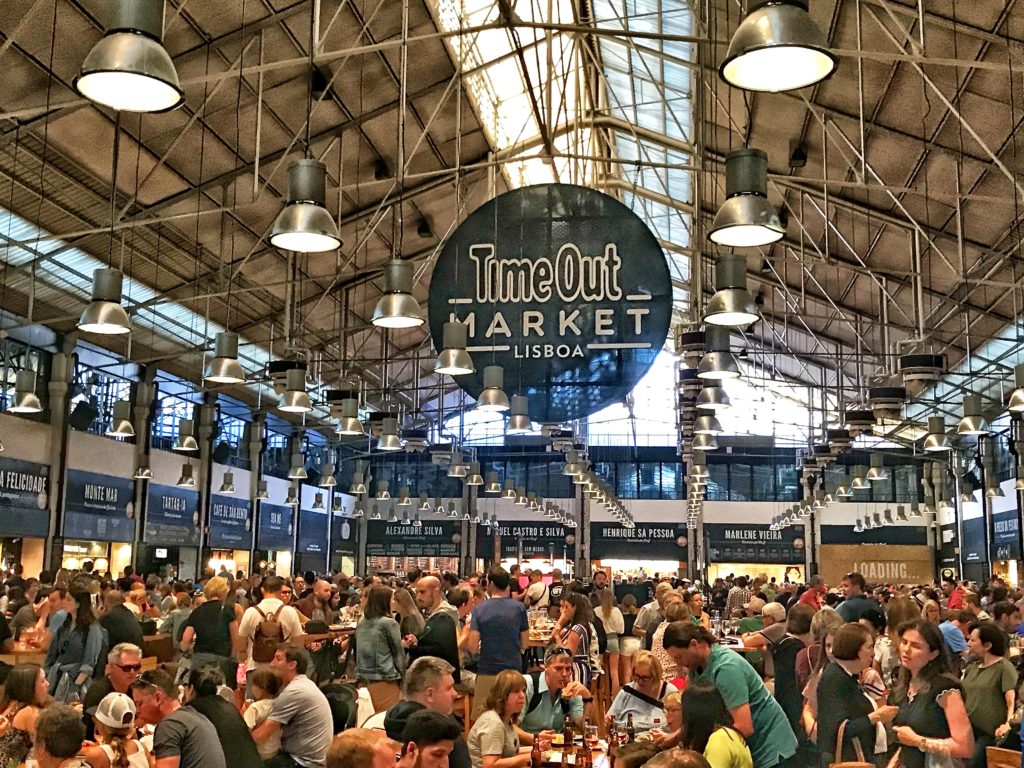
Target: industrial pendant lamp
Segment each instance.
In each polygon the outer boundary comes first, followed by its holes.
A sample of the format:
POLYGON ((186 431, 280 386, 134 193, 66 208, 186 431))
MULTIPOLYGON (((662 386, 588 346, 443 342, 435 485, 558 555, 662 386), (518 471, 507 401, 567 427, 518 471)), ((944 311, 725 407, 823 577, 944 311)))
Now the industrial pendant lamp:
POLYGON ((927 452, 947 452, 952 450, 953 446, 952 442, 946 433, 945 422, 942 416, 928 417, 928 431, 923 444, 923 450, 927 452))
POLYGON ((515 506, 523 507, 527 506, 528 501, 524 485, 517 488, 517 494, 515 500, 515 506))
POLYGON ((412 505, 409 488, 406 485, 399 488, 399 494, 396 505, 402 507, 411 507, 412 505))
MULTIPOLYGON (((742 254, 728 253, 718 257, 715 278, 716 292, 709 301, 704 316, 705 323, 733 328, 744 328, 759 320, 760 316, 752 296, 747 289, 746 272, 746 259, 742 254)), ((732 227, 730 231, 735 232, 736 227, 732 227)))
POLYGON ((257 491, 254 500, 261 501, 269 500, 269 495, 268 484, 266 480, 259 480, 257 483, 257 491))
POLYGON ((219 494, 231 495, 236 493, 236 489, 233 480, 233 473, 229 470, 224 472, 221 485, 218 491, 219 494))
POLYGON ((484 388, 478 397, 476 406, 478 410, 501 412, 508 411, 510 407, 509 399, 504 391, 504 372, 502 366, 496 365, 487 365, 483 371, 483 382, 484 388))
POLYGON ((490 494, 498 494, 502 492, 502 487, 498 479, 498 472, 492 471, 487 473, 487 481, 484 490, 485 493, 490 494))
POLYGON ((454 376, 471 374, 475 372, 475 367, 472 359, 467 350, 468 340, 468 328, 464 323, 454 320, 443 323, 442 342, 442 349, 436 360, 434 369, 435 373, 454 376))
POLYGON ((15 392, 14 401, 7 410, 12 413, 34 414, 42 411, 42 405, 35 391, 35 382, 36 376, 34 371, 30 369, 17 371, 15 382, 15 392))
MULTIPOLYGON (((777 211, 769 202, 767 196, 767 176, 768 160, 765 151, 751 148, 742 148, 729 153, 726 158, 726 199, 715 215, 708 237, 713 242, 724 247, 758 247, 776 242, 784 236, 785 230, 777 211)), ((755 314, 754 320, 748 320, 746 324, 756 320, 756 309, 749 294, 745 292, 745 256, 726 263, 726 274, 720 276, 737 285, 720 285, 716 274, 717 289, 744 287, 744 294, 723 294, 720 303, 731 297, 734 306, 725 305, 724 309, 740 309, 747 314, 755 314)), ((717 269, 722 270, 722 256, 717 269)), ((731 323, 718 322, 723 325, 731 323)))
POLYGON ((989 422, 982 414, 981 396, 972 394, 964 397, 963 402, 963 416, 959 423, 957 432, 961 435, 971 435, 978 436, 987 435, 990 431, 989 422))
POLYGON ((303 480, 308 479, 308 474, 305 469, 304 464, 304 455, 301 453, 296 453, 291 455, 291 463, 289 471, 287 475, 288 479, 297 480, 303 480))
POLYGON ((196 482, 193 473, 193 466, 187 462, 182 464, 181 474, 176 484, 178 487, 187 488, 196 488, 196 482))
POLYGON ((365 515, 365 513, 362 500, 358 500, 353 511, 352 516, 354 518, 363 518, 365 515))
POLYGON ((698 365, 697 376, 703 379, 721 379, 738 378, 741 374, 737 360, 730 351, 731 334, 728 328, 713 325, 705 328, 705 352, 698 365))
POLYGON ((703 379, 704 386, 697 395, 695 406, 698 410, 717 410, 730 407, 731 403, 727 393, 721 385, 721 382, 711 379, 703 379))
POLYGON ((419 495, 419 502, 418 511, 421 512, 428 513, 432 511, 432 506, 429 499, 428 494, 424 492, 419 495))
POLYGON ((172 451, 181 452, 197 451, 199 447, 194 435, 194 424, 191 419, 181 418, 178 424, 178 434, 174 444, 172 446, 172 451))
POLYGON ((716 435, 712 433, 699 433, 694 435, 691 442, 691 450, 710 451, 717 450, 718 444, 716 435))
POLYGON ((111 424, 106 431, 105 434, 109 436, 123 438, 130 438, 135 436, 135 431, 131 421, 131 403, 127 400, 118 400, 114 404, 111 424))
POLYGON ((365 483, 364 482, 364 476, 362 472, 357 472, 353 474, 353 479, 349 491, 351 495, 361 495, 367 492, 365 483))
POLYGON ((358 400, 354 398, 346 398, 341 401, 341 414, 337 429, 337 434, 344 436, 364 435, 364 428, 358 414, 358 400))
POLYGON ((238 334, 226 331, 217 333, 215 339, 215 355, 207 365, 204 377, 205 382, 216 384, 232 384, 245 383, 245 373, 238 359, 238 334))
POLYGON ((723 430, 722 425, 712 411, 705 410, 702 414, 695 419, 693 431, 695 435, 717 435, 722 434, 723 430))
POLYGON ((153 477, 153 472, 149 465, 149 456, 140 456, 135 470, 133 474, 133 479, 138 480, 151 480, 153 477))
POLYGON ((875 482, 884 480, 888 480, 889 476, 884 467, 884 457, 880 454, 875 453, 870 455, 870 465, 866 477, 867 481, 875 482))
POLYGON ((448 506, 448 513, 447 517, 450 519, 459 519, 459 514, 457 510, 456 505, 454 501, 449 501, 448 506))
POLYGON ((529 404, 528 398, 523 395, 513 395, 510 399, 510 413, 507 425, 507 434, 527 434, 533 432, 533 423, 528 414, 529 404))
POLYGON ((855 490, 861 490, 870 488, 870 484, 865 477, 867 470, 864 466, 859 465, 854 468, 853 478, 850 485, 850 489, 855 490))
POLYGON ((398 431, 397 417, 385 417, 382 422, 382 431, 378 438, 377 445, 377 450, 392 452, 402 450, 403 446, 398 431))
POLYGON ((386 501, 391 499, 389 491, 389 482, 382 480, 377 482, 375 499, 379 501, 386 501))
POLYGON ((104 36, 89 52, 72 84, 79 94, 96 103, 121 111, 149 113, 166 112, 182 105, 184 97, 173 62, 161 43, 164 5, 163 0, 108 0, 108 14, 104 36))
POLYGON ((314 495, 314 501, 312 507, 313 510, 324 510, 325 508, 324 500, 322 492, 316 492, 314 495))
POLYGON ((401 521, 401 524, 407 526, 412 526, 413 522, 408 510, 406 509, 403 513, 401 521))
POLYGON ((289 167, 287 204, 278 215, 273 225, 269 240, 274 247, 301 253, 314 253, 334 250, 340 247, 341 241, 336 223, 326 208, 326 166, 320 161, 308 157, 296 161, 289 167))
POLYGON ((504 489, 502 493, 502 498, 514 501, 517 497, 516 489, 512 480, 506 479, 504 483, 504 489))
POLYGON ((284 502, 285 505, 294 506, 298 506, 300 502, 298 495, 296 484, 290 484, 289 486, 288 493, 284 502))
POLYGON ((114 335, 128 333, 132 330, 129 316, 121 304, 122 294, 122 273, 117 269, 101 268, 94 271, 91 300, 81 315, 77 327, 81 332, 105 335, 114 335))
POLYGON ((337 481, 335 477, 335 465, 332 463, 326 463, 324 468, 319 485, 321 487, 332 488, 337 485, 337 481))
POLYGON ((827 39, 808 14, 808 0, 749 0, 747 15, 734 34, 719 72, 725 82, 742 90, 765 92, 782 92, 810 86, 830 76, 837 66, 837 58, 829 51, 827 39))
POLYGON ((305 371, 304 366, 287 369, 286 378, 286 388, 279 401, 278 410, 288 413, 307 413, 312 411, 312 403, 306 390, 305 371))
POLYGON ((702 452, 696 451, 693 456, 693 462, 689 468, 689 472, 690 476, 696 479, 703 479, 709 477, 709 472, 702 452))
POLYGON ((423 312, 418 302, 412 294, 413 266, 410 262, 399 259, 392 259, 384 269, 384 294, 376 305, 371 322, 374 326, 386 328, 401 329, 421 326, 424 322, 423 312))
POLYGON ((480 463, 475 461, 470 463, 468 472, 463 483, 467 486, 484 486, 484 481, 480 471, 480 463))
POLYGON ((1024 364, 1019 364, 1014 367, 1014 389, 1008 402, 1007 409, 1012 413, 1024 413, 1024 364))
POLYGON ((454 449, 450 455, 450 461, 447 476, 453 478, 465 478, 467 475, 467 467, 464 462, 464 456, 462 450, 454 449))

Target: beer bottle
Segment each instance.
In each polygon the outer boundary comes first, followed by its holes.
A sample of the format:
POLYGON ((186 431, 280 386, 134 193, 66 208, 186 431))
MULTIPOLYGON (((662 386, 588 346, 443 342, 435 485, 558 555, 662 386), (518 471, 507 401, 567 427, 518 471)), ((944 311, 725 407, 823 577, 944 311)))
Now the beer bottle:
POLYGON ((570 768, 570 757, 573 753, 573 747, 571 743, 566 743, 563 747, 561 762, 561 768, 570 768))
POLYGON ((627 717, 626 728, 626 733, 628 738, 628 742, 634 742, 636 734, 633 719, 631 712, 627 717))
POLYGON ((531 768, 542 768, 543 762, 543 754, 540 745, 540 739, 535 736, 533 746, 531 752, 531 768))
POLYGON ((576 757, 575 768, 592 768, 592 754, 589 748, 584 743, 577 752, 576 757))
POLYGON ((574 742, 574 732, 572 720, 570 716, 566 715, 564 719, 563 728, 563 743, 568 748, 572 746, 574 742))

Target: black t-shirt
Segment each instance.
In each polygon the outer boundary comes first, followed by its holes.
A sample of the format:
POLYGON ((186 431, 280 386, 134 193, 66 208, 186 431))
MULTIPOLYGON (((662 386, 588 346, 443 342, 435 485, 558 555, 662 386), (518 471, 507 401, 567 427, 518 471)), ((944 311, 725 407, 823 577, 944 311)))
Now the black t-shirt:
POLYGON ((212 723, 217 732, 228 765, 241 768, 259 768, 263 765, 257 746, 246 723, 238 710, 218 695, 211 695, 197 698, 185 705, 198 711, 212 723))
POLYGON ((104 697, 115 691, 109 679, 104 676, 94 679, 88 688, 83 701, 83 713, 82 718, 86 728, 86 740, 92 741, 95 737, 95 724, 91 713, 93 709, 97 707, 104 697))
POLYGON ((100 624, 108 633, 108 648, 112 648, 120 643, 131 643, 142 649, 144 637, 140 622, 130 610, 122 605, 117 605, 106 612, 100 619, 100 624))
POLYGON ((195 644, 193 650, 199 653, 205 653, 223 656, 231 656, 230 632, 229 625, 235 618, 234 610, 219 601, 214 600, 205 603, 194 609, 184 624, 185 628, 192 627, 195 633, 195 644))
POLYGON ((510 574, 510 584, 511 594, 518 594, 523 592, 523 588, 519 582, 519 578, 521 574, 510 574))
POLYGON ((0 615, 0 647, 9 640, 13 640, 13 635, 7 619, 4 616, 0 615))

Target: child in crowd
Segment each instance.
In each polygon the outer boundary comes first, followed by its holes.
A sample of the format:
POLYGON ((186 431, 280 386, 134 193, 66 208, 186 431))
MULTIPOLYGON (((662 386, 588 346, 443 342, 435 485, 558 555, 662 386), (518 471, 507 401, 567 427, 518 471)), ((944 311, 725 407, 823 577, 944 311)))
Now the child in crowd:
MULTIPOLYGON (((250 730, 264 722, 268 716, 273 705, 273 701, 281 690, 282 680, 272 668, 262 668, 249 673, 251 680, 250 688, 255 700, 249 703, 243 714, 244 719, 250 730)), ((280 731, 279 731, 258 746, 261 757, 267 760, 277 755, 281 748, 280 731)))

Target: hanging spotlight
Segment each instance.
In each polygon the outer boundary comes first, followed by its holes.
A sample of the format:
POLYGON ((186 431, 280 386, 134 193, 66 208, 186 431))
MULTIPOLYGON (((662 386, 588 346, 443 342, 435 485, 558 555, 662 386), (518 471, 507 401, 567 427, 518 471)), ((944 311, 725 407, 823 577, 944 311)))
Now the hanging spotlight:
POLYGON ((916 500, 911 501, 909 514, 907 518, 911 520, 923 517, 919 502, 916 500))
POLYGON ((336 223, 326 208, 326 166, 318 160, 306 158, 293 162, 288 171, 288 195, 287 204, 278 215, 273 225, 269 240, 274 247, 301 253, 316 253, 334 250, 340 247, 341 241, 336 223))
POLYGON ((40 400, 35 391, 36 373, 30 369, 26 369, 17 372, 15 382, 15 393, 14 402, 7 408, 8 412, 30 414, 38 413, 43 410, 40 400))
POLYGON ((226 331, 217 333, 215 337, 215 355, 207 365, 204 377, 205 382, 217 384, 232 384, 245 383, 245 373, 238 359, 238 334, 226 331))
POLYGON ((135 436, 135 431, 131 421, 131 403, 127 400, 119 400, 114 403, 111 425, 107 429, 105 434, 109 436, 121 438, 130 438, 135 436))
POLYGON ((835 494, 836 498, 851 498, 853 494, 852 490, 848 486, 844 484, 840 484, 836 489, 835 494))
POLYGON ((440 515, 444 515, 446 511, 442 501, 440 497, 435 497, 435 510, 436 514, 440 515))
POLYGON ((468 340, 468 327, 462 322, 454 320, 443 323, 442 342, 442 349, 437 358, 434 368, 435 373, 453 376, 472 374, 476 370, 472 359, 467 350, 468 340))
POLYGON ((502 492, 502 487, 499 481, 497 472, 493 471, 487 473, 487 481, 485 487, 484 492, 488 494, 498 494, 502 492))
POLYGON ((257 484, 257 491, 254 500, 261 501, 269 500, 268 482, 264 480, 259 480, 257 484))
MULTIPOLYGON (((398 521, 394 510, 393 509, 389 511, 387 521, 390 523, 397 523, 398 521)), ((375 517, 377 514, 376 509, 377 505, 374 505, 375 511, 375 517)), ((376 517, 373 519, 377 519, 376 517)))
POLYGON ((459 514, 457 510, 456 505, 454 501, 449 501, 448 506, 448 515, 447 515, 449 519, 459 519, 459 514))
POLYGON ((1011 413, 1020 413, 1024 412, 1024 364, 1019 364, 1014 367, 1014 389, 1010 397, 1007 408, 1011 413))
POLYGON ((923 444, 923 450, 927 452, 946 452, 952 450, 953 446, 951 439, 946 433, 944 417, 940 416, 928 417, 928 431, 923 444))
POLYGON ((337 429, 337 434, 345 436, 364 435, 364 428, 358 414, 358 400, 354 398, 345 398, 340 402, 341 414, 337 429))
POLYGON ((224 472, 221 485, 218 491, 221 494, 231 495, 235 493, 236 489, 233 480, 233 473, 229 470, 224 472))
POLYGON ((384 269, 384 294, 376 305, 371 322, 374 326, 388 328, 406 328, 417 327, 425 323, 422 309, 412 293, 413 267, 411 263, 400 259, 393 259, 384 269))
POLYGON ((964 397, 963 402, 963 417, 959 423, 957 433, 963 435, 973 435, 978 436, 987 435, 990 430, 989 422, 982 414, 981 396, 972 394, 964 397))
POLYGON ((503 367, 498 365, 487 365, 483 371, 483 383, 484 387, 477 399, 477 409, 485 411, 494 411, 501 412, 508 411, 510 407, 509 399, 503 389, 503 367))
POLYGON ((697 377, 704 379, 721 379, 736 378, 741 375, 738 363, 730 350, 730 330, 724 327, 711 325, 705 328, 705 355, 701 358, 697 371, 697 377))
POLYGON ((307 413, 312 411, 312 403, 306 391, 305 366, 288 368, 286 375, 286 388, 279 401, 278 409, 287 413, 307 413))
POLYGON ((291 455, 291 463, 289 471, 287 475, 288 479, 297 480, 303 480, 308 479, 308 475, 304 467, 304 455, 300 453, 296 453, 291 455))
POLYGON ((691 477, 698 479, 709 478, 709 472, 702 452, 694 452, 693 461, 689 468, 689 473, 691 477))
MULTIPOLYGON (((715 275, 715 283, 716 291, 708 303, 704 316, 705 323, 733 328, 745 328, 761 318, 752 296, 747 289, 746 272, 746 258, 740 253, 725 253, 718 257, 715 275)), ((723 231, 739 238, 739 228, 744 225, 733 224, 723 231)), ((763 199, 764 206, 774 213, 774 209, 763 199)))
POLYGON ((199 447, 194 435, 194 423, 191 419, 181 418, 178 423, 178 434, 174 444, 172 446, 172 451, 180 452, 197 451, 199 447))
POLYGON ((123 275, 118 269, 101 268, 94 271, 91 300, 81 315, 77 327, 81 332, 105 335, 123 334, 131 332, 131 322, 125 309, 121 304, 123 275))
POLYGON ((396 505, 400 507, 412 507, 412 502, 410 498, 410 492, 408 486, 402 486, 399 490, 399 496, 396 505))
POLYGON ((406 526, 410 526, 413 524, 408 509, 405 509, 402 517, 401 524, 406 526))
POLYGON ((133 479, 140 480, 151 480, 153 477, 152 469, 150 468, 148 456, 143 455, 139 457, 137 465, 133 475, 133 479))
POLYGON ((193 466, 187 462, 182 464, 181 474, 176 484, 178 487, 189 488, 196 488, 196 482, 193 473, 193 466))
POLYGON ((726 56, 719 70, 721 78, 730 85, 747 91, 780 92, 803 88, 824 80, 834 72, 838 62, 829 49, 827 39, 808 14, 808 0, 749 0, 747 14, 732 37, 726 56))
POLYGON ((421 512, 428 513, 432 511, 432 506, 430 502, 428 494, 425 492, 419 494, 419 502, 418 511, 421 512))
POLYGON ((290 506, 298 506, 300 502, 296 485, 294 484, 290 484, 284 504, 290 506))
POLYGON ((887 471, 884 467, 884 456, 878 453, 870 454, 870 465, 866 477, 867 480, 872 482, 888 480, 889 476, 887 471))
POLYGON ((991 485, 986 488, 985 495, 988 498, 1004 498, 1005 494, 1000 485, 991 485))
POLYGON ((463 451, 455 449, 450 453, 450 463, 447 476, 453 478, 465 478, 467 475, 467 467, 464 462, 463 451))
POLYGON ((484 480, 480 473, 480 463, 475 461, 470 464, 468 472, 463 483, 467 486, 484 486, 484 480))
POLYGON ((528 413, 529 402, 527 397, 523 395, 513 395, 510 400, 510 415, 507 424, 507 434, 525 434, 533 432, 533 425, 528 413))
MULTIPOLYGON (((754 247, 768 245, 781 239, 786 232, 777 211, 767 200, 767 174, 768 162, 766 153, 760 149, 744 148, 730 152, 726 158, 726 199, 715 215, 708 237, 716 244, 727 247, 754 247)), ((746 287, 746 260, 742 254, 723 254, 719 258, 716 270, 716 292, 709 303, 705 321, 715 325, 742 327, 756 321, 760 315, 746 287), (717 321, 712 314, 722 316, 717 321)))
POLYGON ((706 411, 703 414, 697 417, 694 423, 694 435, 720 435, 723 431, 721 424, 715 415, 713 411, 706 411))
POLYGON ((382 519, 378 506, 375 503, 372 507, 371 515, 370 515, 369 519, 378 521, 382 519))
POLYGON ((314 501, 312 507, 313 510, 324 510, 325 508, 323 494, 322 492, 316 492, 314 495, 314 501))
POLYGON ((332 488, 337 485, 337 481, 335 477, 335 465, 332 463, 326 463, 324 468, 319 485, 321 487, 332 488))
POLYGON ((378 501, 386 501, 391 499, 389 491, 389 482, 382 480, 377 482, 375 499, 378 501))
POLYGON ((93 47, 84 60, 80 72, 72 81, 73 88, 82 96, 96 103, 116 110, 147 113, 165 112, 183 105, 184 97, 173 62, 162 43, 164 0, 114 0, 109 3, 104 35, 93 47))
POLYGON ((364 476, 362 472, 357 472, 353 474, 353 479, 349 491, 351 495, 359 495, 366 494, 367 490, 364 481, 364 476))
POLYGON ((354 518, 361 518, 365 516, 362 499, 359 499, 353 511, 352 516, 354 518))
POLYGON ((384 417, 382 424, 382 430, 377 441, 377 449, 381 451, 400 451, 403 447, 398 431, 397 417, 384 417))
POLYGON ((502 498, 514 501, 517 497, 516 489, 512 480, 506 478, 504 485, 504 489, 502 493, 502 498))
POLYGON ((422 528, 422 523, 419 512, 415 512, 412 522, 413 527, 418 528, 422 528))
POLYGON ((698 410, 710 410, 715 411, 727 408, 731 405, 728 395, 722 386, 720 381, 705 378, 703 381, 704 386, 697 395, 695 406, 698 410))
POLYGON ((864 478, 868 470, 864 467, 859 465, 854 468, 854 475, 851 482, 850 487, 853 490, 861 490, 870 488, 870 483, 864 478))
POLYGON ((515 501, 515 506, 526 507, 528 502, 525 487, 521 486, 517 489, 517 493, 515 501))

